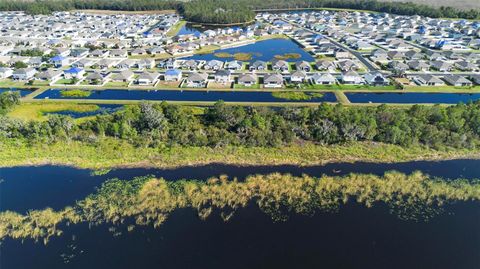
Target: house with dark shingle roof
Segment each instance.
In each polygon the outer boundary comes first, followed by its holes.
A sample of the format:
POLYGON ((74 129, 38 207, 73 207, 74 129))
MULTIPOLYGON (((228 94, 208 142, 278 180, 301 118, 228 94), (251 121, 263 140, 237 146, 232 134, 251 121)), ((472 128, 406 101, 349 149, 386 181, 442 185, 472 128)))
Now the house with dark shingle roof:
POLYGON ((450 85, 459 87, 462 86, 472 86, 473 83, 467 79, 463 76, 458 75, 454 74, 448 74, 443 77, 443 80, 447 82, 450 85))
POLYGON ((413 79, 416 84, 420 86, 444 86, 445 84, 443 81, 436 76, 435 76, 428 74, 418 74, 420 75, 415 75, 413 79))
POLYGON ((283 77, 282 75, 277 73, 272 73, 274 74, 266 74, 264 77, 264 87, 267 88, 279 88, 283 86, 283 77))
POLYGON ((238 84, 249 87, 258 83, 258 78, 256 74, 240 74, 238 78, 238 84))

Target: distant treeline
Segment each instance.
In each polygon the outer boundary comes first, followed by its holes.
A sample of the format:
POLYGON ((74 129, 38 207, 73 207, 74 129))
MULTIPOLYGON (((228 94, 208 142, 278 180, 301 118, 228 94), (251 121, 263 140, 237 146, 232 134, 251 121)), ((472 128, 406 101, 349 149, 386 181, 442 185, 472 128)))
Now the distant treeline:
POLYGON ((136 1, 130 0, 49 0, 21 1, 12 1, 0 0, 0 10, 7 11, 25 11, 31 14, 46 14, 56 11, 64 11, 76 9, 124 10, 137 11, 175 9, 184 15, 188 20, 207 23, 234 23, 250 21, 254 16, 253 10, 284 9, 321 8, 336 8, 366 10, 404 15, 418 15, 439 18, 445 17, 452 18, 480 19, 480 10, 461 10, 450 7, 443 7, 437 8, 423 4, 391 2, 381 2, 374 0, 359 1, 355 0, 236 0, 198 0, 186 1, 164 0, 140 0, 136 1))
POLYGON ((340 144, 351 141, 372 141, 405 146, 422 145, 437 149, 452 148, 465 148, 474 149, 480 147, 480 103, 460 104, 453 106, 426 106, 416 105, 404 110, 384 105, 376 107, 347 107, 340 105, 334 106, 325 104, 315 107, 293 108, 295 107, 273 109, 265 107, 252 107, 230 106, 218 101, 214 106, 205 109, 203 114, 188 107, 164 103, 158 104, 145 103, 126 107, 125 110, 109 115, 100 115, 92 119, 78 123, 69 117, 51 115, 47 121, 40 121, 25 122, 0 116, 0 139, 23 139, 31 143, 48 143, 73 140, 94 143, 103 137, 112 137, 126 141, 137 147, 204 146, 213 147, 234 146, 257 147, 276 147, 306 141, 322 144, 340 144))

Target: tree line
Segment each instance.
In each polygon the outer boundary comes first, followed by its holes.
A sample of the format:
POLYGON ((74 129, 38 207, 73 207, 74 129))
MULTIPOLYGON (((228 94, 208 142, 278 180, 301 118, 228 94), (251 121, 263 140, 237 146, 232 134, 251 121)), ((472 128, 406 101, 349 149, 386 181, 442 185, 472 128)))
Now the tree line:
POLYGON ((443 6, 438 8, 427 5, 408 2, 380 2, 376 0, 367 0, 363 1, 353 0, 236 0, 197 0, 189 1, 167 0, 140 0, 136 1, 122 0, 45 0, 23 1, 12 1, 0 0, 0 11, 25 11, 30 14, 48 14, 55 11, 64 11, 76 9, 129 10, 135 11, 175 9, 181 13, 189 20, 208 23, 236 23, 250 21, 254 16, 253 10, 269 9, 334 8, 356 9, 404 15, 418 15, 439 18, 445 17, 452 18, 480 19, 480 9, 463 10, 443 6))
POLYGON ((339 144, 351 141, 372 141, 404 146, 421 145, 437 149, 442 149, 450 147, 475 149, 480 145, 480 103, 459 104, 452 106, 426 106, 416 105, 406 109, 395 108, 384 105, 376 107, 350 107, 322 104, 317 107, 299 107, 278 108, 230 106, 218 101, 214 106, 206 108, 202 114, 194 113, 193 108, 164 103, 158 104, 145 103, 128 106, 123 110, 109 115, 99 115, 92 119, 78 123, 68 116, 53 115, 46 121, 38 121, 24 122, 4 116, 0 118, 0 137, 11 139, 24 139, 31 143, 47 143, 72 140, 94 143, 103 137, 112 137, 124 140, 138 147, 202 146, 217 147, 229 146, 262 147, 277 147, 305 141, 322 144, 339 144))

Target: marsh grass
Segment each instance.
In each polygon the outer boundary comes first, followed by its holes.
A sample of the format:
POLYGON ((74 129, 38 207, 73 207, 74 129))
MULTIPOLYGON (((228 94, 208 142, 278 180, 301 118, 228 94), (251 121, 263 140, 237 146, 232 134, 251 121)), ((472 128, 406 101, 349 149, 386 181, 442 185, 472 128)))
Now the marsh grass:
MULTIPOLYGON (((386 204, 395 212, 402 212, 398 217, 419 220, 427 220, 439 212, 437 209, 447 204, 455 202, 480 200, 480 185, 479 181, 469 182, 465 180, 445 181, 430 178, 419 172, 407 175, 396 172, 389 172, 382 176, 363 174, 352 174, 342 177, 325 176, 318 178, 308 176, 296 177, 286 174, 257 175, 248 177, 245 181, 230 180, 226 177, 212 178, 207 181, 188 180, 170 181, 155 178, 141 177, 128 181, 113 179, 106 182, 94 193, 72 206, 56 212, 49 208, 42 210, 33 210, 24 215, 9 211, 0 213, 0 240, 5 238, 42 240, 46 243, 50 237, 62 235, 62 231, 58 228, 62 223, 75 224, 83 221, 94 225, 106 223, 118 226, 133 218, 136 225, 152 225, 158 228, 176 209, 189 208, 195 209, 201 219, 205 219, 214 211, 219 211, 226 222, 232 217, 237 209, 245 207, 252 202, 276 221, 286 220, 290 214, 300 214, 311 215, 317 212, 329 212, 338 210, 340 206, 352 200, 369 207, 381 202, 386 204)), ((118 231, 113 227, 113 234, 118 231)), ((128 230, 135 229, 129 225, 128 230)))
POLYGON ((433 160, 459 158, 479 158, 478 150, 464 149, 447 149, 439 150, 418 146, 404 147, 388 144, 369 142, 354 142, 336 145, 319 145, 307 142, 305 143, 279 147, 236 147, 232 146, 219 148, 203 147, 173 147, 169 148, 159 147, 155 148, 137 147, 126 141, 106 137, 99 138, 94 142, 71 141, 48 143, 32 143, 19 139, 0 139, 0 167, 6 167, 24 165, 34 165, 51 164, 68 165, 82 168, 99 169, 121 167, 143 167, 172 168, 182 166, 218 163, 241 165, 277 165, 286 164, 306 166, 322 164, 330 162, 353 162, 357 161, 378 162, 400 162, 418 160, 433 160))
POLYGON ((61 96, 64 97, 78 98, 82 98, 89 97, 90 96, 92 92, 91 91, 76 89, 74 90, 64 90, 60 92, 61 96))

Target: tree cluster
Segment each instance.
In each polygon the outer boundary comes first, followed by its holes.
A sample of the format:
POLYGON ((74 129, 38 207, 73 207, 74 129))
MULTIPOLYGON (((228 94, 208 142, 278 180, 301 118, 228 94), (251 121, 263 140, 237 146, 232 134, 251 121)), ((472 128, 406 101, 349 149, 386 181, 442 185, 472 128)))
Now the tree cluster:
POLYGON ((480 103, 460 104, 448 107, 438 106, 424 106, 416 105, 406 109, 390 107, 384 105, 376 107, 347 107, 340 105, 334 106, 323 104, 315 108, 308 107, 300 108, 278 108, 230 106, 218 101, 214 106, 208 108, 200 115, 193 113, 192 108, 164 103, 160 104, 145 103, 126 107, 124 110, 108 115, 100 115, 93 119, 78 123, 66 116, 52 116, 45 122, 23 122, 4 117, 0 117, 0 137, 11 138, 23 138, 31 142, 49 142, 68 139, 93 142, 104 136, 125 140, 138 147, 178 146, 199 146, 220 147, 229 145, 250 147, 254 146, 275 147, 303 141, 309 141, 322 144, 337 144, 352 141, 374 141, 404 146, 421 145, 439 149, 448 147, 463 148, 476 148, 480 143, 480 103))
POLYGON ((55 11, 66 11, 76 9, 124 10, 140 11, 147 10, 157 10, 176 9, 189 20, 197 22, 210 23, 240 23, 252 20, 256 14, 252 11, 266 9, 339 8, 365 10, 403 15, 418 15, 439 18, 445 17, 452 18, 480 19, 480 9, 464 10, 442 6, 437 8, 431 5, 417 4, 409 2, 381 2, 377 0, 367 0, 363 1, 353 0, 239 0, 235 1, 229 0, 197 0, 189 1, 167 0, 138 0, 134 1, 124 0, 51 0, 17 1, 0 0, 0 11, 25 11, 29 14, 49 14, 55 11))

